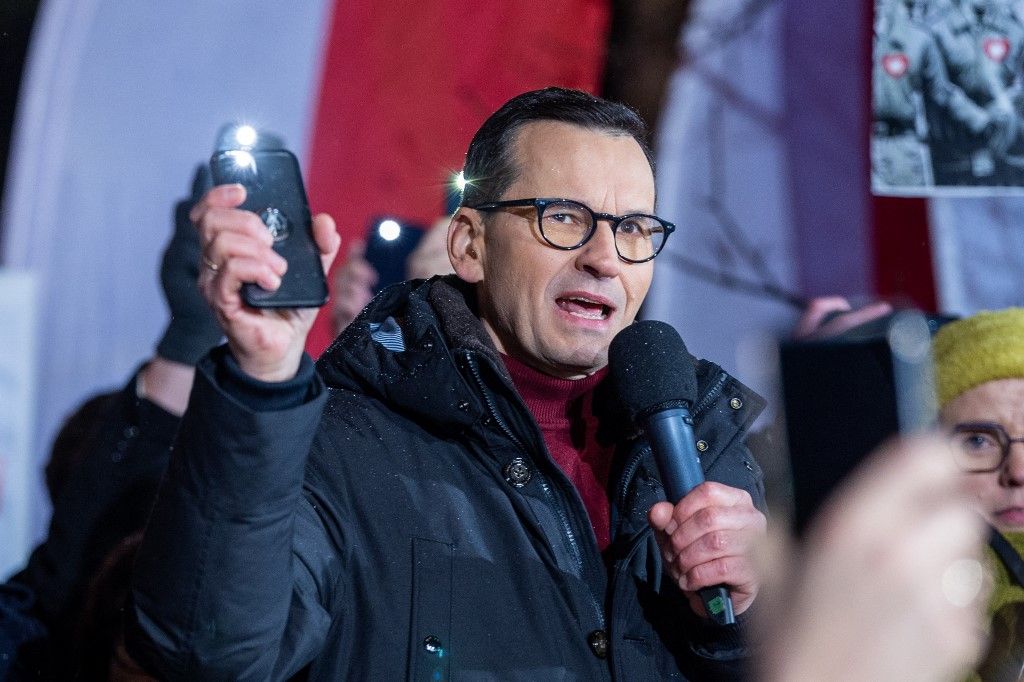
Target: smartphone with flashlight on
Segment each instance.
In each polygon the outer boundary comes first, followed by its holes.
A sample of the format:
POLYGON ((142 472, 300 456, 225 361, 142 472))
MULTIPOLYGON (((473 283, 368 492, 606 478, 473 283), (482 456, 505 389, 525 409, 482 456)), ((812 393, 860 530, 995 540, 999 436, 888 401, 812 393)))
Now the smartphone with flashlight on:
POLYGON ((322 306, 328 300, 328 291, 318 248, 313 238, 310 212, 298 162, 294 155, 285 149, 254 148, 222 149, 214 153, 209 164, 215 185, 237 183, 246 187, 247 196, 240 208, 256 213, 273 236, 275 251, 287 260, 288 268, 277 291, 268 291, 254 283, 243 284, 242 297, 247 305, 259 308, 306 308, 322 306))
POLYGON ((425 227, 402 220, 392 216, 385 216, 372 219, 367 230, 365 258, 375 270, 378 276, 375 293, 388 285, 408 279, 406 264, 409 256, 419 243, 426 231, 425 227))
POLYGON ((893 434, 909 434, 934 427, 936 412, 930 350, 931 333, 951 318, 904 310, 825 340, 782 342, 779 355, 793 501, 793 528, 801 534, 831 491, 872 451, 893 434))

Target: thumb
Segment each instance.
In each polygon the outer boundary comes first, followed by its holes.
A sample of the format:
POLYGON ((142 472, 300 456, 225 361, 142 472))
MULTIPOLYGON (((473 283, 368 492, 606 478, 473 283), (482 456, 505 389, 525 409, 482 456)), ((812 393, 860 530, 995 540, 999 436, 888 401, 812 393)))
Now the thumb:
POLYGON ((648 514, 649 521, 652 527, 660 531, 665 531, 671 521, 672 521, 674 508, 672 504, 667 502, 660 502, 651 507, 648 514))

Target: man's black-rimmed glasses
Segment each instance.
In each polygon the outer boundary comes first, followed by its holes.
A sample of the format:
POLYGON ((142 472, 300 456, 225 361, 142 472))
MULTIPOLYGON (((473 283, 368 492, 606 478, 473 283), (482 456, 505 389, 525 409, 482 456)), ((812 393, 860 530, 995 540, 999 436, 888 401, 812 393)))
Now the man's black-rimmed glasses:
POLYGON ((950 439, 955 461, 962 470, 969 472, 991 472, 1000 469, 1009 455, 1013 443, 1024 443, 1024 438, 1011 438, 1002 425, 990 422, 959 423, 953 427, 950 439))
POLYGON ((632 263, 641 263, 651 260, 662 250, 668 237, 675 229, 674 225, 656 216, 647 214, 632 214, 621 216, 596 212, 578 201, 554 198, 531 198, 483 203, 468 208, 481 211, 495 211, 510 207, 532 206, 536 209, 538 223, 542 237, 552 247, 563 250, 573 250, 581 247, 591 239, 600 220, 608 221, 613 232, 616 251, 622 260, 632 263))

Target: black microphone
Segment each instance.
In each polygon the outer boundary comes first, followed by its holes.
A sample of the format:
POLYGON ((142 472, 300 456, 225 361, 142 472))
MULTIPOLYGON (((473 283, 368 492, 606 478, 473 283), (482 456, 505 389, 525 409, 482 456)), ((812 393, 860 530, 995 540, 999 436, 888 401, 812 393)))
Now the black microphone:
MULTIPOLYGON (((668 499, 674 504, 705 480, 696 448, 691 411, 697 392, 697 381, 694 365, 682 339, 673 327, 663 322, 650 320, 635 323, 618 333, 609 347, 609 370, 622 404, 636 424, 642 427, 650 443, 668 499)), ((702 588, 698 591, 709 617, 719 625, 735 624, 733 604, 726 585, 702 588)))

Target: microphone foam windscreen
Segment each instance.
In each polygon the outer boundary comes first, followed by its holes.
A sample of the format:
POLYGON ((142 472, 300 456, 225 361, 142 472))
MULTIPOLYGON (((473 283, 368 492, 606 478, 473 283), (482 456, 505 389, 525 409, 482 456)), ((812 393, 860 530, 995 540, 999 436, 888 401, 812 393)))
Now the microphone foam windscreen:
POLYGON ((697 382, 694 365, 683 341, 676 330, 667 323, 653 320, 635 322, 618 333, 609 346, 609 373, 620 400, 632 419, 642 418, 655 409, 667 404, 683 402, 692 407, 697 391, 697 382))

